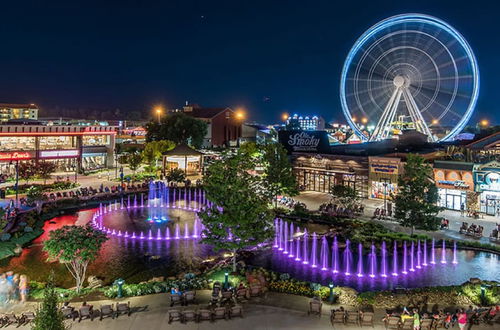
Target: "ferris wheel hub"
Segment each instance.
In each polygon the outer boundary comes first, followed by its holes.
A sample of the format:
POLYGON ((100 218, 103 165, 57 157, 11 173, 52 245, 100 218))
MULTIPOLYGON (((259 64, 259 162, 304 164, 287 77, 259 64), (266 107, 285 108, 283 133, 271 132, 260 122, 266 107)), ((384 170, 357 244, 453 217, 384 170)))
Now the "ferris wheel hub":
POLYGON ((409 79, 404 77, 405 76, 397 75, 393 80, 393 84, 398 88, 409 85, 409 79))

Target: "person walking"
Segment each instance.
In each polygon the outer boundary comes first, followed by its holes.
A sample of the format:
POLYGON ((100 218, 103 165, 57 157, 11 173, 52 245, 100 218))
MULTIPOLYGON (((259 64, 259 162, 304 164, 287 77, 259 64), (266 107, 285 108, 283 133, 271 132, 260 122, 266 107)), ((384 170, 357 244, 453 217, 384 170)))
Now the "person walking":
POLYGON ((416 330, 420 330, 420 316, 417 309, 413 309, 413 329, 416 330))
POLYGON ((458 323, 460 330, 464 330, 466 326, 467 322, 467 314, 463 311, 465 310, 461 309, 460 310, 457 316, 458 323))

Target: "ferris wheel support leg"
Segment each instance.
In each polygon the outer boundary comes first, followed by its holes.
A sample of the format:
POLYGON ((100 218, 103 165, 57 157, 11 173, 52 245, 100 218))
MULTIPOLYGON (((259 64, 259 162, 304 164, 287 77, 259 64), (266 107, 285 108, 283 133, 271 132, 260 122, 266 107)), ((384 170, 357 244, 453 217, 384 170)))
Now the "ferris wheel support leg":
POLYGON ((429 140, 432 142, 436 142, 436 140, 429 128, 420 111, 415 101, 410 92, 406 89, 405 92, 407 96, 408 99, 410 100, 411 108, 413 108, 414 113, 417 118, 417 123, 420 128, 421 132, 427 135, 429 140))
POLYGON ((386 125, 387 119, 393 107, 395 98, 396 98, 398 91, 396 87, 384 110, 371 136, 370 137, 369 141, 376 141, 382 139, 383 131, 386 125))
POLYGON ((392 107, 391 110, 388 120, 385 127, 384 132, 383 138, 385 139, 389 137, 389 135, 390 131, 393 126, 394 121, 398 107, 400 103, 403 92, 402 88, 398 88, 397 91, 397 95, 392 107))

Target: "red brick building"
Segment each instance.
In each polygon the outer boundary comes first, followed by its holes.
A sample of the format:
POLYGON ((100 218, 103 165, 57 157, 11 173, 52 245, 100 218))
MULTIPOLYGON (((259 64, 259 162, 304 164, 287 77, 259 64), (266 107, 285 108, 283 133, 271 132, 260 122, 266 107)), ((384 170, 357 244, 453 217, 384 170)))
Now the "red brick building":
POLYGON ((235 111, 230 108, 203 108, 197 105, 185 105, 182 110, 185 114, 204 121, 208 124, 208 131, 205 137, 203 145, 205 147, 232 146, 236 146, 242 133, 242 120, 237 116, 235 111))

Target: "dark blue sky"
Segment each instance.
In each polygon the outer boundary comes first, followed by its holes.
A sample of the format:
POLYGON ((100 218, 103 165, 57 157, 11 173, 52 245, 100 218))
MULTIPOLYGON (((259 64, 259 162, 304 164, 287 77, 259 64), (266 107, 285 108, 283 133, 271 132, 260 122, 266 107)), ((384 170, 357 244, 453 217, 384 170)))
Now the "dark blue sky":
POLYGON ((486 117, 492 121, 500 122, 500 107, 497 102, 500 71, 500 5, 492 1, 325 1, 259 1, 192 1, 66 1, 59 3, 12 1, 2 3, 0 26, 1 45, 0 58, 0 102, 36 102, 42 109, 57 106, 148 111, 157 102, 172 107, 180 106, 186 100, 206 106, 245 106, 250 113, 250 119, 272 122, 277 121, 283 111, 323 115, 327 120, 342 119, 338 94, 339 78, 344 60, 352 44, 367 28, 386 17, 407 12, 419 12, 436 16, 448 22, 462 33, 476 53, 481 74, 481 92, 473 121, 486 117))

